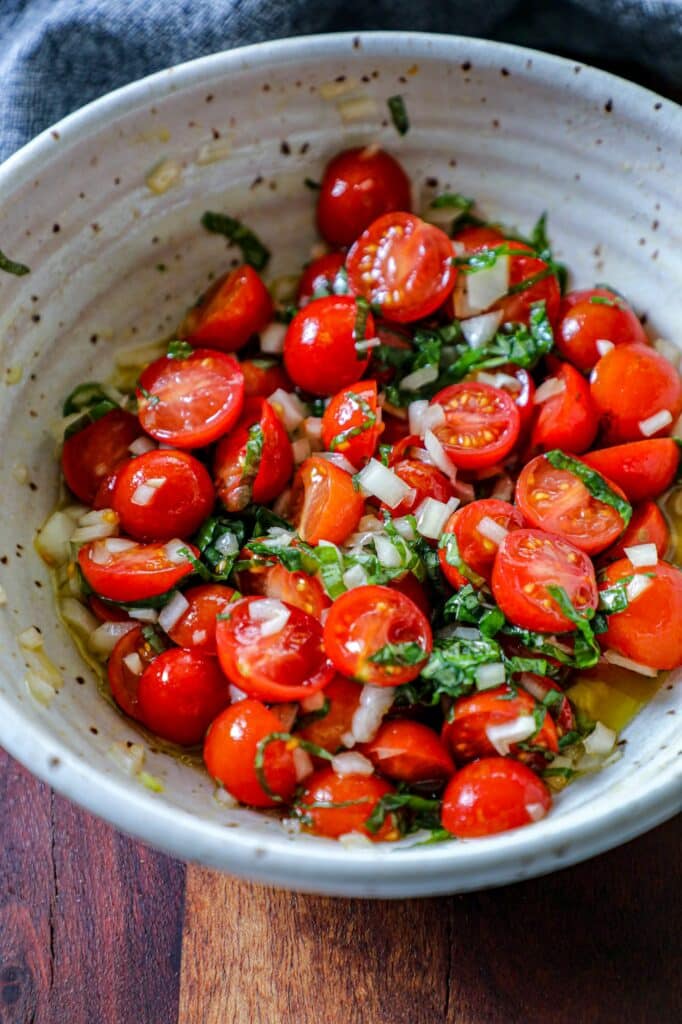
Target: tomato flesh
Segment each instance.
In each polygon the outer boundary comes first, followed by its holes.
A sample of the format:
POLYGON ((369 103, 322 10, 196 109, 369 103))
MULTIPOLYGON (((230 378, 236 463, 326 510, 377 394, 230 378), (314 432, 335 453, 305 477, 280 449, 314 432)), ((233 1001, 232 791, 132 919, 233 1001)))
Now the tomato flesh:
POLYGON ((371 313, 366 314, 362 338, 356 338, 356 325, 362 317, 356 299, 351 296, 331 296, 313 300, 293 318, 287 330, 284 345, 284 364, 289 377, 297 386, 314 395, 333 395, 341 388, 353 384, 361 378, 369 363, 369 353, 356 350, 356 343, 374 337, 375 331, 374 320, 371 313))
POLYGON ((368 380, 344 389, 334 396, 325 411, 322 420, 322 439, 325 449, 342 454, 353 466, 360 467, 373 455, 382 429, 381 422, 381 413, 378 409, 376 380, 368 380))
POLYGON ((117 474, 112 497, 112 506, 118 515, 122 531, 136 540, 164 542, 174 537, 192 535, 211 512, 214 504, 214 493, 210 476, 204 465, 191 455, 182 451, 160 451, 151 451, 125 463, 117 474))
POLYGON ((302 540, 314 545, 324 540, 341 545, 356 528, 364 512, 364 501, 361 495, 355 490, 351 476, 346 471, 319 457, 311 457, 301 464, 294 479, 291 497, 292 519, 302 540))
POLYGON ((265 399, 253 398, 245 402, 241 418, 231 432, 220 441, 214 458, 214 476, 217 495, 230 512, 240 511, 252 502, 263 504, 271 501, 280 494, 288 482, 293 470, 292 447, 285 429, 274 408, 265 399))
POLYGON ((299 306, 304 306, 314 297, 316 292, 325 291, 331 291, 335 279, 338 273, 345 264, 345 252, 339 251, 333 251, 325 254, 311 261, 305 269, 298 286, 297 297, 299 306))
POLYGON ((112 695, 117 704, 126 715, 138 721, 142 720, 139 704, 139 686, 143 671, 158 655, 144 638, 141 625, 132 629, 119 639, 110 656, 107 665, 107 676, 112 695), (140 665, 133 664, 135 671, 129 665, 136 660, 129 657, 136 654, 140 665))
POLYGON ((267 398, 279 389, 288 392, 293 391, 293 385, 281 363, 265 357, 251 360, 241 360, 240 365, 244 378, 244 398, 267 398))
MULTIPOLYGON (((109 551, 105 542, 95 541, 83 545, 78 552, 78 562, 88 584, 102 597, 119 602, 131 602, 159 596, 172 589, 186 576, 194 571, 191 560, 187 559, 178 563, 173 561, 163 544, 138 544, 131 542, 132 546, 124 550, 109 551)), ((200 552, 190 544, 185 544, 187 549, 196 559, 200 552)))
POLYGON ((646 436, 664 436, 670 434, 672 427, 682 411, 682 384, 679 374, 669 361, 654 349, 640 344, 615 347, 595 364, 591 380, 591 394, 599 415, 603 440, 610 445, 639 440, 646 436), (660 413, 664 413, 667 422, 652 433, 645 435, 641 425, 660 413))
POLYGON ((348 246, 377 218, 392 211, 407 211, 411 205, 411 192, 409 180, 401 166, 392 156, 384 151, 366 147, 346 150, 334 157, 326 167, 319 193, 317 208, 317 223, 321 234, 331 245, 348 246))
POLYGON ((521 513, 510 504, 498 499, 482 499, 471 503, 456 510, 447 522, 444 530, 443 541, 447 541, 447 535, 455 535, 459 557, 471 573, 467 577, 450 561, 446 542, 439 549, 439 560, 442 571, 449 583, 457 589, 471 582, 480 587, 484 581, 489 581, 498 547, 497 541, 479 530, 483 519, 489 519, 507 531, 523 527, 523 519, 521 513))
POLYGON ((551 797, 546 785, 526 765, 509 758, 493 757, 479 760, 467 765, 454 775, 446 788, 443 798, 441 821, 444 828, 458 838, 467 839, 491 835, 529 824, 545 816, 551 806, 551 797))
POLYGON ((195 347, 215 348, 226 352, 236 351, 244 346, 251 336, 259 332, 269 323, 273 313, 273 304, 269 292, 256 271, 246 264, 229 272, 215 282, 198 303, 189 312, 180 330, 180 337, 184 338, 195 347))
POLYGON ((505 391, 476 381, 467 381, 447 387, 434 396, 431 404, 439 404, 444 409, 445 423, 434 428, 434 433, 454 465, 466 469, 478 469, 490 466, 501 461, 512 451, 520 432, 520 415, 516 404, 505 391))
POLYGON ((185 590, 183 596, 189 605, 174 625, 167 630, 171 640, 180 647, 196 650, 209 655, 217 655, 216 634, 217 616, 226 612, 233 600, 235 593, 233 588, 224 584, 207 583, 185 590))
POLYGON ((546 451, 559 448, 579 454, 586 451, 594 441, 598 428, 598 413, 591 396, 589 384, 571 364, 561 364, 555 372, 556 379, 564 384, 564 390, 538 405, 531 432, 531 448, 535 451, 546 451))
MULTIPOLYGON (((406 458, 395 462, 392 466, 393 472, 416 492, 413 498, 405 498, 391 511, 394 518, 412 514, 427 497, 446 503, 453 495, 453 488, 448 478, 436 467, 416 459, 406 458)), ((382 504, 382 508, 388 507, 382 504)))
POLYGON ((613 561, 626 557, 624 548, 650 543, 655 545, 659 558, 663 558, 670 542, 670 531, 664 515, 656 504, 652 501, 647 501, 634 508, 631 520, 627 528, 618 541, 603 554, 603 561, 613 561))
POLYGON ((210 723, 229 703, 228 683, 214 658, 199 651, 173 648, 157 656, 145 669, 140 680, 138 695, 140 717, 144 724, 165 740, 184 746, 191 746, 201 742, 210 723))
POLYGON ((92 504, 100 487, 118 465, 130 456, 129 447, 143 433, 139 423, 133 415, 121 409, 115 409, 66 439, 63 446, 61 464, 66 482, 70 489, 79 499, 87 504, 92 504))
POLYGON ((300 737, 334 754, 341 748, 344 736, 351 731, 353 717, 358 707, 362 690, 358 683, 343 676, 336 674, 324 690, 324 697, 329 703, 329 709, 326 715, 315 719, 296 732, 300 737))

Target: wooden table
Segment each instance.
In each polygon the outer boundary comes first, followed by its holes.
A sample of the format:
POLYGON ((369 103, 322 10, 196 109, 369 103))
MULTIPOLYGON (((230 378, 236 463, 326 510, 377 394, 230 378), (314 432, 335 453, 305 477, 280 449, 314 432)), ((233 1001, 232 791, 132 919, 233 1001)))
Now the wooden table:
POLYGON ((0 751, 0 1024, 517 1024, 671 1024, 682 1019, 682 988, 679 968, 682 817, 598 859, 545 878, 483 893, 419 901, 330 900, 260 888, 201 868, 184 865, 131 840, 56 795, 0 751))

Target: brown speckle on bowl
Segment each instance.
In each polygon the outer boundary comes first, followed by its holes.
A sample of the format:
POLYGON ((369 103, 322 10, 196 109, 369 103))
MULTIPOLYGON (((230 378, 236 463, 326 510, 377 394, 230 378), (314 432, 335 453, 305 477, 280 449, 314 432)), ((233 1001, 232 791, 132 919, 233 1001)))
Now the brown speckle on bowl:
POLYGON ((504 77, 508 77, 511 73, 506 67, 502 67, 500 70, 500 74, 504 77))
POLYGON ((53 769, 58 769, 61 765, 61 761, 59 757, 55 756, 51 756, 48 760, 48 766, 53 769))
POLYGON ((471 69, 472 66, 470 61, 464 61, 460 66, 462 71, 467 72, 471 69))
POLYGON ((289 144, 286 140, 283 140, 280 145, 280 151, 282 155, 287 156, 291 154, 291 148, 289 144))
POLYGON ((57 141, 60 139, 60 135, 59 131, 53 129, 50 133, 53 139, 57 141))
POLYGON ((604 111, 607 113, 611 113, 613 109, 613 101, 610 97, 604 105, 604 111))

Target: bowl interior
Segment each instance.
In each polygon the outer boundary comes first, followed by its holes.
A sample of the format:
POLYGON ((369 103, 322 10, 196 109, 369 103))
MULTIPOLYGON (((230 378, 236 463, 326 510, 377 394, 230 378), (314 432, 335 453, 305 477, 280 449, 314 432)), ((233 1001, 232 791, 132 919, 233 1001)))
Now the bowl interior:
POLYGON ((4 251, 32 267, 30 276, 1 280, 0 334, 5 378, 0 409, 0 470, 5 481, 0 539, 0 580, 9 598, 0 620, 0 741, 12 753, 66 794, 154 845, 242 874, 318 891, 394 895, 453 891, 525 877, 606 848, 665 818, 675 808, 674 737, 679 698, 670 681, 627 729, 624 757, 605 772, 579 781, 558 798, 551 816, 532 828, 493 839, 394 853, 379 849, 348 852, 325 840, 290 836, 272 818, 216 804, 208 777, 160 752, 148 751, 145 768, 164 783, 164 793, 151 793, 114 763, 108 750, 118 740, 139 741, 139 734, 98 695, 93 678, 56 619, 48 574, 33 548, 35 531, 55 504, 58 473, 51 427, 59 417, 61 400, 78 381, 108 377, 115 350, 166 336, 214 275, 228 269, 238 254, 198 225, 204 209, 222 210, 242 218, 273 249, 269 276, 297 272, 314 243, 314 197, 303 178, 319 179, 325 160, 345 145, 379 142, 401 158, 413 179, 416 208, 429 190, 428 180, 477 198, 484 213, 527 230, 546 209, 556 254, 568 262, 575 285, 606 281, 623 291, 646 317, 652 334, 676 341, 682 319, 680 155, 681 121, 678 109, 649 93, 586 67, 524 50, 467 39, 380 34, 302 39, 222 54, 170 70, 105 98, 47 132, 0 169, 4 251), (34 623, 44 632, 46 650, 64 673, 64 687, 48 708, 36 703, 27 691, 16 633, 34 623), (179 179, 164 194, 154 194, 145 183, 149 172, 160 160, 172 160, 179 179), (402 93, 412 125, 400 138, 387 115, 386 98, 402 93))

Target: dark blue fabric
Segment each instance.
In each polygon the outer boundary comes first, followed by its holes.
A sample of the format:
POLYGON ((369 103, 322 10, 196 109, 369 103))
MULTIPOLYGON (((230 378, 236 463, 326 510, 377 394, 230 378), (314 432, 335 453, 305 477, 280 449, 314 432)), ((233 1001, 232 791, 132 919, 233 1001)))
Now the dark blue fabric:
POLYGON ((413 0, 261 0, 0 0, 0 159, 4 157, 60 117, 109 90, 167 66, 222 49, 285 36, 345 30, 394 29, 474 35, 507 40, 596 61, 630 65, 682 87, 682 5, 679 0, 439 0, 418 3, 413 0))

